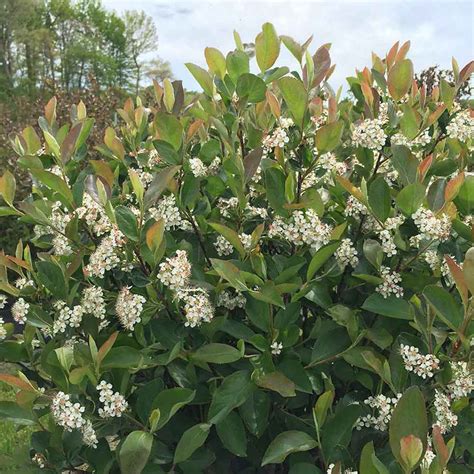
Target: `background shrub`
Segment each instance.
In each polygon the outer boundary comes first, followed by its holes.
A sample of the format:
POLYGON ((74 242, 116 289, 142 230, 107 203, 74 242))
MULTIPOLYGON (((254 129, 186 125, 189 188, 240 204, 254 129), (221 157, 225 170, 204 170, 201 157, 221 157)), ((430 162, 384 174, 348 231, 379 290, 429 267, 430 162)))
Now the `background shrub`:
POLYGON ((265 24, 254 42, 258 75, 250 72, 248 53, 235 33, 236 49, 226 56, 211 47, 204 52, 209 69, 186 65, 204 91, 187 103, 180 81, 155 84, 151 103, 128 99, 118 111, 121 127, 105 129, 103 143, 90 150, 86 144, 94 126, 82 101, 71 107, 70 124, 60 122, 54 98, 39 121, 41 137, 29 126, 12 143, 20 164, 33 178, 32 194, 15 205, 15 178, 7 171, 0 180, 0 192, 6 204, 0 210, 34 226, 34 238, 17 246, 14 255, 0 255, 0 285, 22 334, 3 322, 0 358, 21 365, 18 375, 3 374, 0 379, 16 388, 16 403, 0 402, 0 415, 36 429, 31 438, 31 460, 48 471, 83 470, 98 472, 339 472, 443 472, 469 472, 472 468, 471 346, 474 286, 472 141, 474 126, 470 105, 454 101, 458 89, 470 78, 473 62, 461 69, 453 60, 454 85, 443 81, 429 93, 413 79, 413 64, 406 57, 409 45, 395 45, 383 59, 373 54, 373 64, 348 80, 354 100, 343 99, 326 84, 333 70, 328 44, 309 54, 309 44, 278 36, 272 24, 265 24), (298 72, 274 66, 283 43, 302 66, 298 72))

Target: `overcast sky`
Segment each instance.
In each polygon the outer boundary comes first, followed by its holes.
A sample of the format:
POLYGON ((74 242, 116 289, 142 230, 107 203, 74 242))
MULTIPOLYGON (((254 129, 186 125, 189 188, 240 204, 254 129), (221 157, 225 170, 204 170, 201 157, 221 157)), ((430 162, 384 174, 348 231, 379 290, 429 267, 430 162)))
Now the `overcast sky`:
MULTIPOLYGON (((274 24, 279 34, 289 35, 302 42, 313 34, 312 53, 323 43, 332 42, 331 55, 337 69, 329 82, 335 87, 344 84, 346 77, 356 70, 370 64, 372 50, 382 57, 395 41, 411 40, 410 58, 414 61, 416 71, 433 64, 450 67, 451 56, 455 56, 461 67, 474 57, 473 24, 473 2, 452 0, 439 1, 391 0, 366 1, 346 0, 321 1, 288 0, 284 1, 266 0, 217 0, 213 1, 197 0, 180 1, 172 0, 103 0, 105 5, 119 13, 127 9, 143 9, 155 20, 159 37, 156 54, 170 62, 175 77, 182 80, 186 88, 197 89, 197 85, 183 63, 190 62, 206 67, 203 51, 206 46, 218 47, 224 54, 235 48, 232 33, 235 28, 245 42, 252 42, 264 22, 269 21, 274 24)), ((293 64, 289 53, 284 46, 277 64, 293 64)))

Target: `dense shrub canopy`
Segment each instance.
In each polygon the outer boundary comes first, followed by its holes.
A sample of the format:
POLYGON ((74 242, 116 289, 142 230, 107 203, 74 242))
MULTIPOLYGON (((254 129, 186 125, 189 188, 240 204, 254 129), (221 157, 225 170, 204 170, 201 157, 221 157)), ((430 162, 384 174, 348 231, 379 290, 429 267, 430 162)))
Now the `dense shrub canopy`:
POLYGON ((5 321, 1 328, 0 358, 21 365, 19 374, 0 377, 18 390, 16 403, 0 402, 0 415, 35 428, 30 451, 34 462, 49 473, 76 469, 99 473, 220 472, 360 473, 443 472, 473 472, 473 413, 469 398, 473 387, 470 356, 473 337, 474 237, 473 117, 468 104, 455 102, 456 91, 471 76, 472 62, 461 70, 453 60, 454 84, 443 81, 429 94, 413 80, 413 65, 406 57, 410 45, 395 45, 383 59, 374 54, 372 65, 349 79, 351 98, 343 99, 326 84, 333 70, 327 44, 309 54, 310 40, 302 45, 265 24, 254 42, 258 74, 250 73, 249 56, 236 33, 236 49, 226 56, 211 47, 204 52, 209 71, 192 64, 186 65, 204 90, 185 108, 180 82, 156 84, 154 103, 128 100, 119 112, 121 124, 106 130, 100 159, 91 159, 86 140, 94 124, 81 102, 71 108, 71 124, 57 123, 54 98, 39 121, 41 136, 30 126, 12 143, 20 164, 33 176, 32 196, 16 204, 14 176, 7 172, 1 179, 2 215, 15 215, 34 226, 35 238, 18 244, 16 255, 0 255, 0 290, 18 328, 5 321), (296 58, 301 71, 275 66, 282 42, 296 58))

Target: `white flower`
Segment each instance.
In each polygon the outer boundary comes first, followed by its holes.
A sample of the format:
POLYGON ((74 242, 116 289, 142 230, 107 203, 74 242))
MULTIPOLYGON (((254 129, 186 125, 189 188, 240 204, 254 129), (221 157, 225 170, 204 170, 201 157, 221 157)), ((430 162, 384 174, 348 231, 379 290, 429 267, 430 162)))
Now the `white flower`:
POLYGON ((21 324, 25 324, 30 306, 23 298, 19 298, 13 305, 11 309, 11 311, 13 318, 17 323, 21 324))
POLYGON ((280 355, 282 351, 283 347, 283 345, 282 343, 277 341, 273 341, 271 345, 271 351, 273 355, 280 355))
POLYGON ((353 245, 351 240, 348 237, 342 240, 340 245, 336 251, 335 256, 338 263, 343 267, 349 265, 355 268, 359 261, 357 254, 357 251, 353 245))
POLYGON ((19 277, 14 283, 15 287, 21 290, 22 289, 28 286, 34 286, 34 281, 25 277, 19 277))
POLYGON ((52 330, 53 334, 62 333, 66 331, 67 327, 75 328, 80 326, 84 312, 82 306, 77 305, 72 308, 68 307, 64 301, 59 300, 54 303, 55 309, 59 312, 57 316, 54 321, 52 330))
POLYGON ((316 250, 322 246, 329 242, 332 230, 331 226, 321 221, 316 213, 312 208, 305 211, 294 211, 292 215, 289 219, 285 220, 280 216, 276 216, 269 228, 268 235, 271 238, 280 238, 298 246, 305 244, 310 246, 316 250))
POLYGON ((4 325, 4 321, 2 317, 0 317, 0 341, 4 340, 6 338, 7 334, 7 332, 4 325))
POLYGON ((34 463, 41 469, 45 468, 45 464, 46 460, 43 454, 39 453, 35 453, 35 454, 32 458, 32 462, 34 463))
POLYGON ((76 209, 76 213, 78 217, 86 222, 87 226, 91 228, 92 232, 96 235, 99 236, 111 231, 112 227, 112 223, 106 214, 102 206, 98 203, 86 192, 85 192, 83 196, 82 206, 76 209))
POLYGON ((8 299, 6 295, 2 294, 0 294, 0 309, 6 308, 5 307, 8 299))
POLYGON ((352 140, 355 146, 358 146, 368 148, 372 150, 381 150, 386 141, 387 137, 383 129, 379 120, 366 119, 359 124, 354 130, 352 134, 352 140))
POLYGON ((203 177, 207 176, 208 171, 206 165, 200 159, 196 157, 197 158, 191 158, 189 161, 190 168, 192 173, 195 177, 203 177))
MULTIPOLYGON (((332 178, 333 174, 342 175, 347 172, 348 167, 346 163, 337 160, 336 156, 332 153, 327 153, 320 156, 319 157, 316 162, 316 169, 323 169, 326 173, 320 178, 323 183, 328 183, 332 178)), ((309 180, 314 182, 315 176, 309 180)), ((305 186, 310 187, 308 182, 305 186)), ((317 151, 317 149, 314 150, 317 151)))
POLYGON ((440 217, 436 217, 432 211, 421 206, 412 216, 413 221, 419 230, 422 238, 427 239, 435 239, 441 241, 445 241, 450 238, 451 226, 451 222, 448 215, 444 214, 440 217))
POLYGON ((93 315, 95 317, 101 320, 105 319, 106 309, 105 302, 104 298, 103 289, 96 286, 92 286, 85 289, 84 290, 81 303, 84 311, 84 313, 93 315))
POLYGON ((452 370, 452 379, 451 383, 447 387, 450 393, 453 400, 457 400, 461 398, 466 397, 474 390, 474 376, 472 370, 470 370, 467 362, 457 361, 459 362, 449 362, 452 370))
POLYGON ((186 320, 185 326, 194 327, 199 326, 204 322, 210 322, 214 316, 214 309, 205 290, 201 288, 183 288, 178 291, 177 295, 178 299, 184 302, 184 309, 186 320))
POLYGON ((428 436, 427 441, 427 448, 424 456, 420 466, 423 469, 429 469, 430 466, 434 459, 435 459, 436 455, 433 451, 432 446, 432 441, 430 436, 428 436))
POLYGON ((54 396, 51 406, 51 412, 56 423, 67 431, 71 432, 74 428, 82 432, 83 440, 88 446, 96 447, 97 443, 97 438, 93 429, 91 422, 83 417, 85 409, 80 403, 72 403, 69 395, 61 391, 54 396))
POLYGON ((367 207, 358 200, 353 196, 351 196, 353 195, 349 196, 346 202, 346 206, 344 212, 345 216, 359 217, 361 215, 367 215, 368 211, 367 207))
POLYGON ((375 415, 371 414, 366 415, 359 418, 356 423, 356 428, 360 430, 365 427, 372 427, 380 431, 386 431, 388 428, 392 413, 402 395, 398 393, 396 398, 391 398, 381 394, 374 397, 370 397, 363 402, 375 411, 375 415))
POLYGON ((450 138, 458 139, 463 142, 466 142, 474 137, 474 119, 471 115, 471 110, 465 110, 460 112, 453 117, 450 122, 446 128, 446 131, 450 138))
POLYGON ((417 347, 400 344, 400 352, 406 370, 413 372, 424 379, 433 377, 435 371, 439 369, 439 359, 432 354, 422 355, 417 347))
POLYGON ((121 266, 121 259, 118 252, 125 242, 125 237, 118 228, 113 227, 109 235, 105 236, 90 257, 88 265, 85 268, 86 275, 96 276, 100 278, 103 278, 106 272, 121 266))
POLYGON ((102 418, 117 417, 121 417, 123 412, 128 408, 128 404, 124 396, 117 392, 113 392, 111 384, 106 382, 107 381, 102 380, 96 388, 99 390, 99 400, 104 406, 98 409, 99 414, 102 418))
POLYGON ((188 259, 187 252, 184 250, 177 250, 175 256, 166 259, 166 261, 161 263, 159 267, 158 279, 166 286, 175 291, 187 286, 191 273, 191 266, 188 259))
POLYGON ((155 207, 149 209, 150 215, 156 220, 163 219, 164 221, 166 230, 176 229, 189 230, 190 228, 190 224, 182 218, 179 210, 176 204, 176 200, 175 195, 171 194, 161 198, 155 207))
POLYGON ((380 293, 386 299, 390 294, 394 294, 398 298, 403 297, 403 288, 398 285, 401 281, 401 277, 399 273, 390 271, 390 268, 382 266, 380 270, 382 281, 381 285, 377 286, 376 291, 380 293))
POLYGON ((141 320, 140 316, 143 309, 143 304, 147 301, 143 296, 131 293, 130 289, 127 287, 123 287, 117 298, 115 309, 118 318, 123 327, 131 331, 133 331, 135 324, 139 323, 141 320))
POLYGON ((451 410, 451 402, 450 398, 439 390, 435 390, 435 399, 434 403, 436 423, 435 424, 439 426, 442 434, 449 432, 452 428, 456 426, 458 422, 458 417, 451 410))
POLYGON ((236 308, 244 308, 246 304, 246 300, 243 294, 239 291, 235 291, 234 297, 230 291, 224 291, 219 294, 217 301, 217 305, 224 307, 230 310, 234 310, 236 308))
POLYGON ((214 245, 219 256, 226 256, 232 254, 232 253, 234 249, 232 245, 224 236, 220 235, 218 235, 216 241, 214 245))

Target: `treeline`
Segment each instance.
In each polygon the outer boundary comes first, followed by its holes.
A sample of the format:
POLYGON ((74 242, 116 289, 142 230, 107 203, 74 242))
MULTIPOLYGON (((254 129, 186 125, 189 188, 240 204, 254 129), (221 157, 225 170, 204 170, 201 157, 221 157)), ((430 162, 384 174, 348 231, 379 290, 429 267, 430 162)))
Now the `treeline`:
POLYGON ((143 12, 127 11, 121 16, 106 9, 99 0, 0 0, 0 100, 13 95, 33 95, 38 92, 54 93, 58 89, 67 91, 91 87, 92 82, 106 88, 114 87, 137 93, 141 81, 146 76, 160 80, 171 75, 169 65, 154 54, 158 46, 157 32, 152 19, 143 12))

